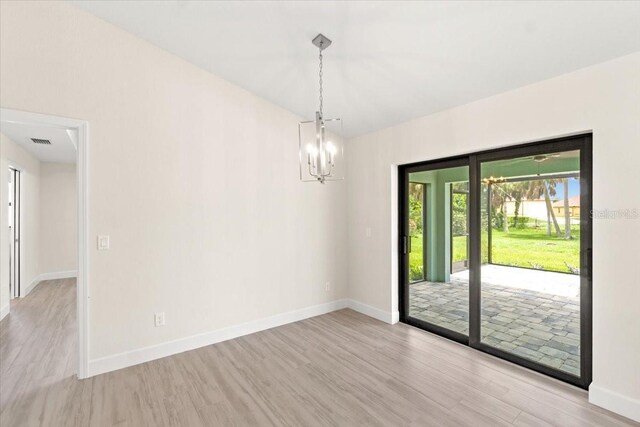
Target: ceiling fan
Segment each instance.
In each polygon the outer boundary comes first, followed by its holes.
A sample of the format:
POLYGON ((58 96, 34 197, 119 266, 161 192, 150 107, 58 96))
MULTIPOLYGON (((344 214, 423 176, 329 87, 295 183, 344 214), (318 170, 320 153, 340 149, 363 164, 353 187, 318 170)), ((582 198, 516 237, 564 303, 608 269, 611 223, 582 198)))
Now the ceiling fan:
POLYGON ((526 157, 515 159, 515 162, 518 163, 532 160, 537 163, 542 163, 552 158, 556 158, 560 156, 560 153, 555 153, 553 154, 543 154, 526 157))
POLYGON ((554 154, 547 154, 537 155, 530 157, 534 162, 541 163, 551 158, 556 158, 560 156, 559 152, 554 154))

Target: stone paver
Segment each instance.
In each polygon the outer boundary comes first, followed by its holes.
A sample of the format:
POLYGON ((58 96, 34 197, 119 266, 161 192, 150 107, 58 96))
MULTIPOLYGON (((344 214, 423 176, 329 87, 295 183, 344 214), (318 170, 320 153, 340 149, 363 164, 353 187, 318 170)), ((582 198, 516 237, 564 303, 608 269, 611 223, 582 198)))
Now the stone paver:
MULTIPOLYGON (((579 297, 571 295, 555 295, 550 293, 483 282, 482 286, 481 329, 481 338, 484 343, 575 375, 580 375, 580 335, 579 297)), ((434 282, 421 282, 410 285, 410 316, 468 335, 468 281, 460 278, 452 278, 450 283, 434 282)))

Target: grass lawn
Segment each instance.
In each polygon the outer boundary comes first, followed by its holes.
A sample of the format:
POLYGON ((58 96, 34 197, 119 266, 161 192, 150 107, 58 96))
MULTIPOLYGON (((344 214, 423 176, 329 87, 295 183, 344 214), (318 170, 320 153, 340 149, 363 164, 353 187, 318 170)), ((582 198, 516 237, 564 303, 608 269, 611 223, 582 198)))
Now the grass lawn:
MULTIPOLYGON (((512 229, 507 233, 492 229, 492 263, 496 264, 509 265, 531 268, 536 265, 547 271, 570 272, 564 262, 579 269, 580 237, 579 226, 575 226, 572 231, 573 240, 566 240, 562 237, 547 236, 545 227, 538 228, 512 229)), ((411 280, 417 280, 422 279, 423 241, 421 234, 412 236, 411 243, 410 264, 411 280)), ((466 259, 466 236, 453 237, 453 262, 460 261, 466 259)), ((482 236, 483 248, 483 258, 486 258, 487 235, 485 231, 482 236)))
MULTIPOLYGON (((411 280, 417 280, 424 277, 419 272, 423 262, 423 238, 422 234, 412 236, 411 241, 411 250, 409 262, 410 262, 411 280)), ((453 252, 453 262, 465 260, 467 257, 466 236, 457 236, 453 238, 454 243, 453 252)))
MULTIPOLYGON (((532 228, 522 229, 511 229, 508 233, 492 229, 492 263, 532 268, 532 264, 536 264, 549 271, 570 272, 565 262, 579 269, 580 239, 579 227, 576 226, 572 232, 573 239, 567 241, 562 237, 555 237, 555 234, 550 237, 546 235, 546 228, 542 227, 537 229, 532 228)), ((483 236, 483 244, 486 244, 486 236, 483 236)))
POLYGON ((418 234, 411 237, 411 250, 409 258, 410 268, 410 280, 413 281, 423 279, 423 274, 422 270, 423 262, 423 238, 422 234, 418 234))

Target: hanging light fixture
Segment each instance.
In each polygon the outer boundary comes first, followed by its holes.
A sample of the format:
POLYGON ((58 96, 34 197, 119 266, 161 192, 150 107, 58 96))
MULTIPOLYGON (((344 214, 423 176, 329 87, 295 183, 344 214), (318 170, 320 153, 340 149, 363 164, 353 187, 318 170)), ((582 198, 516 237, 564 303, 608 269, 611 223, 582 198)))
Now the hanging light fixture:
POLYGON ((332 41, 320 34, 311 41, 319 50, 319 108, 315 115, 315 120, 299 122, 299 145, 300 167, 300 180, 305 181, 316 181, 321 182, 343 179, 343 173, 344 167, 343 163, 342 122, 340 118, 325 119, 323 115, 323 50, 329 47, 332 41))

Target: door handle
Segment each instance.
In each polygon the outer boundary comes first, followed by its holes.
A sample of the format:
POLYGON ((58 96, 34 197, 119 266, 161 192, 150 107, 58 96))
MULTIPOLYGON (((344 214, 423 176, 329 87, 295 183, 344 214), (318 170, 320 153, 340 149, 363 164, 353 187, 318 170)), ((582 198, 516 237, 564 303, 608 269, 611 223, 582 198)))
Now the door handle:
POLYGON ((411 243, 410 236, 402 236, 402 253, 405 254, 405 255, 410 253, 411 251, 411 243))
POLYGON ((583 275, 590 276, 591 272, 592 248, 587 248, 583 253, 583 261, 582 268, 585 272, 580 275, 585 276, 583 275))

